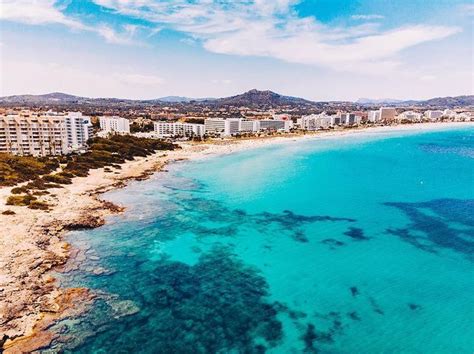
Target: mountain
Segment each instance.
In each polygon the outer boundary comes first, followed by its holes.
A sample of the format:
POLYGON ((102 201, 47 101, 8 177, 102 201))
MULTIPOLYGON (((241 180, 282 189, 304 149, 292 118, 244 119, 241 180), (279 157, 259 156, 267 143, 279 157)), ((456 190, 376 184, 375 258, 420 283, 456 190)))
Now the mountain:
POLYGON ((155 100, 153 101, 157 101, 171 103, 188 103, 192 101, 200 102, 201 101, 207 101, 214 100, 214 98, 194 98, 179 96, 164 96, 166 97, 162 97, 155 100))
POLYGON ((360 98, 354 103, 361 104, 379 104, 388 103, 392 104, 396 103, 403 102, 403 100, 391 99, 388 98, 384 99, 376 99, 364 98, 360 98))
POLYGON ((474 95, 463 95, 465 96, 445 97, 439 97, 426 100, 405 100, 383 99, 371 99, 361 98, 356 101, 356 103, 366 106, 382 105, 402 107, 413 106, 428 108, 446 108, 474 106, 474 95))
POLYGON ((285 106, 307 108, 338 108, 351 109, 350 106, 358 107, 363 106, 378 106, 383 105, 401 107, 415 106, 423 108, 446 108, 474 106, 474 95, 468 95, 452 97, 439 97, 426 100, 408 100, 404 101, 387 99, 378 100, 362 98, 355 103, 334 101, 330 102, 315 102, 296 97, 286 96, 267 90, 263 91, 254 89, 242 94, 223 98, 201 98, 197 99, 179 96, 168 96, 151 100, 138 100, 111 98, 89 98, 57 92, 40 95, 20 95, 0 97, 0 104, 4 106, 62 106, 66 109, 72 109, 82 107, 109 107, 113 108, 154 106, 167 105, 193 105, 197 107, 211 106, 218 107, 234 107, 267 108, 285 106))
POLYGON ((62 103, 70 103, 77 102, 86 98, 67 94, 58 92, 51 93, 40 95, 33 95, 29 94, 25 95, 18 95, 1 97, 0 102, 11 103, 30 103, 34 104, 55 103, 61 102, 62 103))
POLYGON ((434 98, 424 101, 423 100, 423 105, 428 106, 435 106, 433 107, 440 106, 452 107, 459 106, 474 106, 474 95, 462 95, 464 96, 446 97, 440 97, 434 98))
POLYGON ((315 104, 315 103, 301 98, 281 95, 268 90, 262 91, 253 89, 242 94, 213 100, 214 101, 203 101, 203 103, 219 106, 249 106, 247 107, 264 106, 307 105, 315 104))

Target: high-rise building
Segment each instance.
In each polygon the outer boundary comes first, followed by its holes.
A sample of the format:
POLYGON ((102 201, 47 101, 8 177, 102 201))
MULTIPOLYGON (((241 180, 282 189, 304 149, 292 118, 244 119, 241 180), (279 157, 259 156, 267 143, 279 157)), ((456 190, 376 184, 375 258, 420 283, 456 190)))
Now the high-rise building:
POLYGON ((27 111, 9 114, 0 116, 0 152, 5 152, 20 155, 31 155, 35 156, 58 155, 69 152, 67 145, 67 133, 64 115, 47 114, 43 115, 27 111))
POLYGON ((394 121, 397 113, 396 114, 396 109, 391 107, 381 107, 379 111, 380 113, 380 120, 384 122, 390 122, 394 121))
POLYGON ((68 149, 73 150, 77 150, 81 149, 85 147, 88 140, 92 138, 93 132, 93 127, 89 116, 85 116, 80 112, 68 112, 65 116, 65 120, 67 135, 67 143, 68 149))
POLYGON ((443 115, 443 111, 437 110, 427 110, 429 111, 425 111, 424 116, 425 114, 425 117, 431 120, 436 120, 442 117, 443 115))
POLYGON ((100 123, 100 127, 102 131, 106 134, 130 134, 130 124, 128 119, 116 116, 103 116, 99 118, 100 123))
POLYGON ((380 121, 380 110, 372 110, 368 112, 368 121, 374 123, 380 121))
POLYGON ((154 122, 154 131, 157 136, 162 137, 193 137, 191 136, 202 137, 205 133, 205 124, 196 124, 176 122, 154 122))

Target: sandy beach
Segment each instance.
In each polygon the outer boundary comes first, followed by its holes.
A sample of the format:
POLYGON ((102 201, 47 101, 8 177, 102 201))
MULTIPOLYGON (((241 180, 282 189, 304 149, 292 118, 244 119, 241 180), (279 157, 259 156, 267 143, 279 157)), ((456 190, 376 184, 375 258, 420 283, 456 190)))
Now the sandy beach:
POLYGON ((0 215, 0 350, 4 339, 5 353, 18 353, 31 351, 46 345, 53 339, 53 335, 47 331, 48 326, 55 320, 87 309, 87 305, 93 300, 93 294, 86 289, 64 289, 57 286, 51 271, 64 265, 73 251, 63 239, 64 234, 71 230, 97 227, 104 224, 107 216, 116 213, 123 212, 124 208, 101 199, 101 194, 109 190, 125 186, 129 180, 144 179, 173 161, 185 159, 198 159, 276 144, 289 143, 306 139, 337 138, 362 134, 398 131, 411 131, 416 132, 469 126, 474 127, 474 123, 463 123, 430 123, 340 130, 293 135, 258 138, 226 139, 203 143, 178 143, 183 148, 173 151, 162 151, 150 156, 125 163, 120 170, 112 168, 110 173, 102 169, 92 170, 88 176, 74 178, 72 184, 59 189, 52 189, 50 195, 40 198, 53 206, 50 211, 32 210, 25 207, 6 205, 6 200, 10 193, 11 187, 0 188, 0 213, 6 210, 14 211, 14 215, 0 215))

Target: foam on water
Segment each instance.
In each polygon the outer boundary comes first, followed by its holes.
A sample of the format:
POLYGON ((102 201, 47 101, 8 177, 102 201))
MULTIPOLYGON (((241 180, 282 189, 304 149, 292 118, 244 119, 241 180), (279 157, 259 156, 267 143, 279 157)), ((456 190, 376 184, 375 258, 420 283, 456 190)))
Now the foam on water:
POLYGON ((86 259, 78 269, 60 276, 64 286, 87 286, 99 293, 94 309, 79 320, 61 322, 52 329, 62 334, 51 349, 77 352, 204 353, 210 352, 261 353, 323 352, 334 353, 471 353, 474 348, 474 302, 474 257, 474 129, 466 129, 418 134, 399 133, 368 135, 284 144, 198 161, 174 164, 168 173, 159 173, 153 178, 107 194, 108 199, 129 206, 125 214, 113 217, 107 225, 98 229, 72 233, 68 241, 86 251, 86 259), (107 270, 103 275, 94 275, 91 270, 99 266, 107 270))

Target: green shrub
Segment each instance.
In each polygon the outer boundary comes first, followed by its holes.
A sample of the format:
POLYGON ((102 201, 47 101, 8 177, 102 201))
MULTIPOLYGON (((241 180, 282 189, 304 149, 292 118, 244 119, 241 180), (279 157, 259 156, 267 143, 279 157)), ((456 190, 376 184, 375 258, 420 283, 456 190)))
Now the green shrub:
POLYGON ((13 196, 9 196, 7 199, 6 205, 23 206, 27 206, 32 202, 37 200, 37 198, 31 195, 26 194, 28 195, 13 196))
POLYGON ((60 184, 70 184, 72 183, 71 178, 65 177, 61 175, 57 174, 53 174, 55 175, 47 175, 42 177, 43 180, 47 182, 55 183, 60 184))
POLYGON ((29 189, 24 186, 22 187, 16 187, 11 189, 11 193, 14 194, 19 194, 28 193, 29 191, 29 189))

